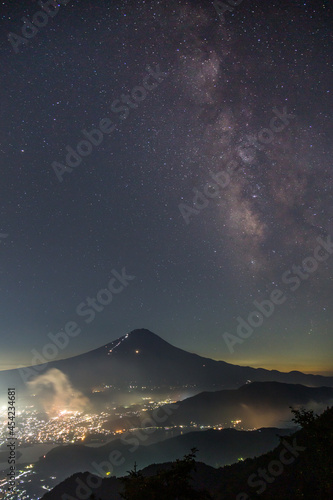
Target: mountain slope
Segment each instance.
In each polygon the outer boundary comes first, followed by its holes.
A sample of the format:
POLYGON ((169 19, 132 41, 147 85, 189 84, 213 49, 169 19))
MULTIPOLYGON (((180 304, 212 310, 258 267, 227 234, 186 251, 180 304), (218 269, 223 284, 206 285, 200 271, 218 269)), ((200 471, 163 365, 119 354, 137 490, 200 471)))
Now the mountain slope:
POLYGON ((290 430, 271 428, 251 432, 239 431, 233 429, 213 430, 198 432, 192 432, 172 438, 156 444, 144 446, 145 442, 138 440, 135 433, 125 435, 123 440, 119 439, 97 448, 92 448, 82 445, 72 445, 55 448, 37 462, 34 469, 35 475, 35 485, 39 484, 37 478, 45 478, 56 475, 58 483, 72 474, 85 471, 104 477, 107 471, 118 477, 126 474, 128 470, 133 468, 134 462, 141 469, 155 462, 166 462, 173 461, 186 454, 193 446, 199 449, 197 459, 215 467, 236 462, 239 457, 247 458, 262 454, 274 448, 279 442, 278 436, 290 434, 290 430), (108 457, 117 457, 117 462, 112 465, 108 457))
POLYGON ((308 387, 297 384, 285 384, 277 382, 254 382, 245 385, 236 390, 226 390, 211 392, 204 392, 177 403, 177 407, 170 405, 171 414, 163 425, 189 425, 191 421, 201 425, 229 425, 231 420, 241 420, 243 428, 254 428, 280 425, 290 420, 290 406, 304 405, 302 406, 318 404, 325 407, 333 403, 333 387, 308 387))
MULTIPOLYGON (((245 458, 263 453, 277 444, 277 428, 263 429, 251 432, 226 429, 219 431, 192 432, 169 439, 159 443, 145 446, 149 436, 155 432, 151 418, 145 413, 139 429, 124 434, 118 439, 97 448, 91 448, 81 444, 62 446, 53 449, 37 462, 35 471, 46 477, 56 470, 58 479, 62 479, 71 473, 88 470, 93 473, 97 471, 91 463, 99 464, 115 453, 120 460, 116 467, 111 467, 110 472, 117 475, 125 474, 135 461, 139 467, 144 467, 155 460, 162 461, 174 460, 195 446, 199 449, 198 459, 212 466, 219 466, 235 462, 239 456, 245 458)), ((262 421, 268 426, 272 420, 280 422, 291 418, 289 406, 323 403, 333 399, 333 388, 309 388, 304 386, 265 382, 260 382, 246 385, 237 390, 229 390, 210 393, 203 393, 168 407, 170 411, 168 420, 156 426, 173 426, 188 425, 192 420, 198 424, 229 426, 230 420, 241 419, 244 428, 253 428, 258 421, 262 421)))
MULTIPOLYGON (((245 384, 247 380, 256 381, 276 381, 290 383, 299 383, 311 386, 333 386, 333 377, 324 377, 316 375, 308 375, 295 371, 287 373, 238 366, 221 361, 212 360, 183 350, 173 346, 148 330, 140 329, 132 332, 104 346, 89 352, 67 359, 49 362, 46 367, 36 365, 32 374, 45 373, 46 369, 55 368, 60 370, 68 376, 74 387, 88 393, 96 386, 111 385, 126 389, 131 384, 150 387, 194 385, 202 389, 210 389, 235 388, 245 384)), ((11 370, 0 372, 0 384, 4 387, 20 387, 24 384, 21 376, 29 378, 29 370, 11 370)))
MULTIPOLYGON (((280 444, 273 450, 256 458, 249 459, 217 470, 203 463, 196 463, 196 470, 193 474, 193 484, 196 489, 207 488, 214 500, 248 500, 254 498, 259 498, 263 500, 295 500, 299 499, 308 500, 328 500, 333 498, 333 408, 330 408, 304 428, 281 440, 280 444)), ((76 474, 43 496, 42 500, 72 499, 61 495, 70 493, 75 497, 76 478, 83 475, 76 474)), ((101 500, 118 500, 116 478, 104 479, 101 487, 89 491, 101 500)), ((142 472, 144 476, 156 475, 159 470, 171 467, 169 463, 148 466, 142 472)))

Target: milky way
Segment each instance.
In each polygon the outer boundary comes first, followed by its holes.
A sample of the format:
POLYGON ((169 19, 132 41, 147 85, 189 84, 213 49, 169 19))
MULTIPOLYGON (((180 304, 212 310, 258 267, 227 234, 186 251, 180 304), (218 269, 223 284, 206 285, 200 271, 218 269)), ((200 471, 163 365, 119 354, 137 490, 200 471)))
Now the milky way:
POLYGON ((324 260, 293 294, 283 281, 283 274, 314 254, 319 238, 327 238, 333 228, 331 123, 332 7, 327 1, 264 2, 244 0, 220 17, 212 2, 193 1, 101 2, 71 0, 15 54, 7 33, 22 34, 22 15, 30 19, 38 8, 27 1, 16 7, 4 1, 1 58, 3 70, 1 124, 2 207, 1 224, 1 260, 3 367, 31 363, 31 349, 42 349, 49 332, 56 332, 75 317, 75 306, 104 286, 113 269, 123 269, 137 278, 121 296, 80 333, 60 356, 66 357, 104 345, 136 328, 145 327, 180 347, 227 361, 271 367, 331 370, 329 354, 332 343, 332 259, 324 260), (247 317, 254 300, 265 300, 275 287, 285 288, 289 300, 231 356, 223 340, 223 332, 234 332, 237 316, 247 317), (92 149, 72 172, 65 172, 61 183, 51 165, 65 161, 67 147, 75 148, 83 138, 82 131, 96 129, 105 117, 116 123, 115 131, 92 149), (143 83, 149 65, 167 74, 141 101, 129 103, 126 120, 114 108, 115 99, 121 105, 143 83), (194 194, 214 189, 213 176, 226 169, 233 164, 230 181, 200 209, 194 207, 194 194), (180 203, 193 209, 187 225, 179 208, 180 203))
MULTIPOLYGON (((252 273, 271 270, 281 262, 281 255, 295 257, 300 251, 309 253, 315 244, 315 237, 328 230, 331 201, 332 170, 329 162, 322 128, 313 125, 297 114, 295 94, 293 86, 303 73, 302 91, 311 92, 314 81, 307 69, 309 65, 295 58, 294 65, 283 63, 282 77, 278 85, 272 85, 276 76, 276 64, 279 56, 284 60, 283 52, 287 49, 287 44, 280 39, 271 19, 258 39, 257 55, 252 48, 249 54, 239 48, 240 42, 232 30, 218 23, 199 8, 183 8, 178 19, 180 46, 177 64, 181 69, 176 71, 176 83, 183 87, 186 97, 192 101, 193 121, 197 117, 196 127, 203 129, 203 145, 194 153, 203 155, 206 166, 220 168, 232 159, 239 163, 239 169, 230 186, 224 193, 220 215, 222 228, 230 235, 231 246, 230 251, 236 251, 237 263, 242 264, 252 273), (283 107, 294 117, 280 122, 281 131, 273 132, 269 126, 274 115, 273 106, 283 115, 283 107), (261 45, 273 47, 263 58, 261 45), (292 73, 284 86, 285 72, 292 73), (270 135, 260 134, 263 129, 271 131, 270 135), (210 34, 209 40, 203 33, 210 34)), ((306 27, 311 30, 311 20, 308 18, 306 27)), ((294 52, 301 51, 295 45, 294 52)))

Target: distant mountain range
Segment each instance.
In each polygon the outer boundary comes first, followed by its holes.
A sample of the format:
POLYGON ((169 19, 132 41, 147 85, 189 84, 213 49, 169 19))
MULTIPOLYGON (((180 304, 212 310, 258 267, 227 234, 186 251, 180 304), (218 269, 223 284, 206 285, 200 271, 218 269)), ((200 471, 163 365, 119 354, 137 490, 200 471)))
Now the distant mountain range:
MULTIPOLYGON (((278 420, 282 415, 289 419, 291 415, 289 406, 324 403, 333 400, 333 388, 309 388, 304 386, 267 382, 259 382, 246 385, 236 390, 227 390, 200 394, 173 405, 168 405, 170 418, 156 426, 186 425, 193 422, 210 425, 227 422, 242 417, 242 425, 254 426, 254 420, 266 421, 266 428, 250 432, 228 429, 191 432, 156 443, 145 446, 149 436, 157 432, 146 411, 141 423, 136 420, 134 425, 141 430, 125 433, 120 438, 98 447, 93 448, 80 444, 61 446, 53 449, 37 462, 34 471, 42 477, 52 476, 52 471, 57 471, 57 480, 62 480, 73 472, 81 471, 98 472, 92 464, 104 463, 110 455, 115 453, 122 461, 110 471, 117 476, 125 474, 136 462, 141 469, 157 460, 160 462, 174 460, 194 447, 199 448, 198 459, 209 465, 217 467, 236 462, 239 457, 246 458, 265 453, 278 444, 277 434, 290 434, 291 430, 268 427, 269 420, 278 420)), ((169 414, 161 408, 160 416, 169 414)), ((100 472, 103 476, 103 468, 100 472)))
MULTIPOLYGON (((227 467, 217 469, 200 462, 196 462, 196 470, 192 475, 193 487, 198 490, 204 488, 210 492, 212 500, 242 500, 256 498, 264 500, 293 500, 297 499, 312 500, 328 500, 333 498, 333 481, 332 477, 333 463, 332 445, 333 441, 333 408, 329 408, 314 421, 292 435, 281 440, 280 444, 273 450, 254 458, 250 458, 227 467)), ((93 478, 86 472, 73 475, 44 495, 41 500, 59 500, 59 498, 83 498, 76 495, 85 493, 88 499, 90 494, 101 500, 120 500, 119 492, 122 487, 122 482, 114 477, 101 479, 93 478), (89 489, 88 485, 97 483, 98 487, 89 489), (86 485, 84 491, 81 485, 86 485), (70 496, 63 497, 64 493, 70 496)), ((142 470, 143 477, 154 475, 160 470, 170 468, 170 463, 158 464, 154 463, 142 470)))
POLYGON ((190 432, 161 442, 146 446, 144 442, 135 437, 135 433, 128 434, 124 439, 117 439, 103 446, 93 448, 82 445, 72 445, 57 447, 47 453, 45 458, 41 458, 35 465, 34 472, 41 477, 57 476, 57 481, 63 480, 70 475, 78 471, 82 472, 87 471, 101 476, 105 475, 105 465, 110 455, 122 457, 118 465, 113 467, 110 475, 123 476, 136 464, 141 469, 155 462, 162 462, 173 461, 189 452, 192 447, 198 448, 197 459, 214 467, 218 467, 237 462, 238 458, 244 458, 257 456, 274 448, 279 442, 279 435, 289 435, 293 430, 273 428, 265 428, 252 432, 240 431, 233 429, 211 430, 196 432, 190 432), (96 464, 102 464, 100 470, 96 464))
MULTIPOLYGON (((192 422, 201 425, 229 425, 230 421, 241 420, 241 424, 245 429, 252 428, 286 425, 287 421, 291 421, 290 406, 309 406, 324 409, 333 403, 333 387, 308 387, 297 384, 286 384, 278 382, 254 382, 245 385, 236 390, 226 390, 211 392, 204 392, 179 402, 175 405, 168 405, 169 415, 162 425, 188 425, 192 422)), ((160 412, 163 413, 163 406, 160 412)))
MULTIPOLYGON (((148 330, 140 328, 110 343, 92 351, 77 356, 62 360, 49 362, 46 367, 35 366, 34 373, 45 373, 46 369, 57 368, 68 376, 73 386, 88 395, 94 388, 108 385, 126 389, 129 385, 149 387, 195 386, 201 390, 212 390, 237 388, 243 385, 248 381, 274 381, 312 386, 333 386, 333 377, 325 377, 317 375, 309 375, 296 371, 285 373, 274 370, 257 369, 235 365, 221 361, 217 361, 194 354, 175 347, 148 330)), ((9 370, 0 372, 0 384, 1 388, 24 386, 22 376, 19 370, 9 370)))

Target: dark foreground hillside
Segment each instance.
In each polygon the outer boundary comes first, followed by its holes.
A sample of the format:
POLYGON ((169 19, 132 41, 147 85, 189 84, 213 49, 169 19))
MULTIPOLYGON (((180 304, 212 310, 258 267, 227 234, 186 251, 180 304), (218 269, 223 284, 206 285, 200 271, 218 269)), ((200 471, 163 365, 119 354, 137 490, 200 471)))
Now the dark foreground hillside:
POLYGON ((300 430, 291 435, 281 439, 280 444, 272 451, 261 456, 218 469, 194 461, 194 455, 190 454, 182 460, 172 463, 149 466, 140 472, 133 471, 125 479, 100 479, 87 473, 75 475, 60 484, 50 492, 44 495, 43 500, 67 500, 95 498, 97 500, 117 500, 121 498, 119 490, 126 500, 180 500, 203 499, 226 500, 246 500, 259 498, 263 500, 333 500, 333 408, 329 408, 320 417, 315 417, 309 412, 298 412, 296 418, 302 426, 300 430))
POLYGON ((333 500, 333 408, 331 407, 316 419, 307 418, 301 419, 302 429, 292 435, 281 440, 279 446, 272 451, 255 459, 248 459, 244 462, 221 468, 221 483, 213 498, 217 500, 227 500, 231 499, 244 500, 259 498, 263 500, 296 500, 300 499, 307 500, 333 500))

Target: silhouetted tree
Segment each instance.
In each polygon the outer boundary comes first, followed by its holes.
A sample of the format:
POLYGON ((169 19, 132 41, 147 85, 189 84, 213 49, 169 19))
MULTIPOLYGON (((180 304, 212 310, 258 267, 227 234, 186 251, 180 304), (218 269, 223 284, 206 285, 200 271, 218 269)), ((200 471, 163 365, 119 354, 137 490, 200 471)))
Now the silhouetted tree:
POLYGON ((318 417, 319 416, 314 414, 313 410, 307 410, 304 408, 302 408, 298 410, 291 407, 289 407, 294 415, 292 419, 292 421, 303 428, 306 428, 318 418, 318 417))
POLYGON ((144 477, 141 472, 137 472, 136 463, 133 470, 129 472, 129 476, 122 479, 124 486, 124 490, 121 495, 124 500, 208 500, 212 498, 206 491, 196 491, 191 485, 191 474, 195 469, 195 460, 197 449, 193 448, 189 454, 185 455, 183 459, 178 459, 172 464, 170 468, 159 471, 155 476, 144 477))

